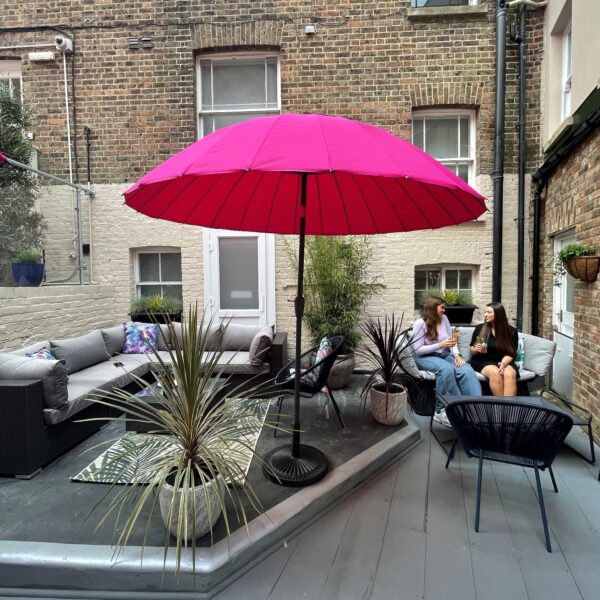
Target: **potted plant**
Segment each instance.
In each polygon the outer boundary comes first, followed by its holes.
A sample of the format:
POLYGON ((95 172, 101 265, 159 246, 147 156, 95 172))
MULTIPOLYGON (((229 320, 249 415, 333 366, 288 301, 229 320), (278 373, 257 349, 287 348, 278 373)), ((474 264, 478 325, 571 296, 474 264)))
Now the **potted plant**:
POLYGON ((41 261, 41 256, 40 252, 33 248, 19 249, 14 253, 11 265, 12 275, 17 286, 40 287, 44 276, 44 265, 41 261))
POLYGON ((563 276, 567 273, 577 279, 590 283, 596 280, 600 266, 600 256, 595 255, 594 247, 578 243, 573 243, 565 246, 556 253, 553 264, 553 282, 555 286, 561 286, 563 276))
POLYGON ((170 297, 164 297, 157 294, 155 295, 141 297, 134 300, 131 305, 130 314, 133 321, 148 323, 159 323, 164 324, 170 321, 181 321, 183 305, 181 299, 170 297))
POLYGON ((361 328, 368 343, 360 343, 358 354, 373 367, 363 389, 362 396, 364 401, 369 394, 372 414, 374 419, 379 423, 386 425, 393 426, 400 424, 405 417, 407 397, 406 389, 397 381, 403 370, 399 354, 404 333, 401 329, 402 319, 396 320, 393 313, 389 317, 385 315, 384 320, 369 318, 361 328))
POLYGON ((419 296, 419 302, 421 305, 428 299, 432 297, 441 297, 446 305, 446 314, 451 324, 471 324, 474 312, 477 308, 472 302, 472 296, 470 292, 451 289, 432 289, 424 290, 419 296))
MULTIPOLYGON (((255 399, 259 388, 232 389, 218 364, 223 352, 206 352, 212 322, 204 326, 204 319, 198 319, 196 308, 191 307, 178 336, 172 322, 167 322, 173 346, 168 352, 168 360, 164 361, 157 351, 153 357, 156 363, 155 376, 161 393, 160 398, 136 395, 124 389, 109 391, 98 390, 93 400, 125 414, 126 418, 147 424, 162 444, 170 442, 172 451, 141 463, 131 483, 112 495, 114 484, 92 510, 90 516, 107 498, 108 506, 99 526, 112 514, 124 515, 124 523, 117 522, 115 531, 119 531, 116 543, 117 553, 125 546, 139 519, 143 518, 145 533, 158 505, 167 529, 175 539, 176 572, 180 570, 183 548, 191 546, 194 558, 197 538, 211 532, 222 512, 227 535, 231 533, 235 518, 247 526, 249 508, 260 513, 261 505, 251 484, 246 480, 241 488, 231 489, 226 484, 243 480, 249 452, 254 457, 254 446, 248 443, 248 437, 263 426, 264 400, 255 399), (234 508, 226 509, 226 502, 234 508)), ((168 533, 165 538, 165 562, 170 542, 168 533)), ((118 459, 128 458, 126 448, 118 459)), ((134 377, 141 386, 146 382, 134 377)))
MULTIPOLYGON (((312 344, 317 345, 323 337, 344 336, 344 346, 328 378, 328 386, 332 389, 340 389, 347 385, 354 369, 355 359, 354 351, 360 341, 361 331, 359 326, 366 304, 378 288, 379 277, 371 275, 370 264, 372 249, 368 238, 361 236, 340 237, 336 236, 309 236, 306 240, 304 283, 305 306, 304 319, 312 344)), ((293 249, 289 249, 289 254, 293 264, 297 269, 297 258, 293 249)))

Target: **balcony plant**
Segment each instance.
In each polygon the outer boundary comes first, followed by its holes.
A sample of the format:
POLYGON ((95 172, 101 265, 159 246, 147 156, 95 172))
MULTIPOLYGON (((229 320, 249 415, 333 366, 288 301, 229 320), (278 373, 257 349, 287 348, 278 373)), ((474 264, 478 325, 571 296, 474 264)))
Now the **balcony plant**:
POLYGON ((11 267, 13 277, 17 286, 39 287, 43 280, 45 267, 42 261, 41 253, 37 250, 32 248, 24 248, 14 252, 11 267))
MULTIPOLYGON (((360 323, 367 303, 379 287, 379 277, 371 275, 370 264, 372 249, 369 240, 363 236, 309 236, 306 240, 304 283, 305 306, 304 319, 312 344, 317 345, 323 337, 344 336, 344 346, 329 376, 328 386, 335 390, 347 386, 354 369, 355 359, 354 351, 360 340, 361 334, 360 323)), ((291 247, 288 253, 293 265, 297 269, 297 257, 291 247)))
MULTIPOLYGON (((244 481, 248 452, 255 456, 254 447, 248 443, 248 437, 263 426, 264 400, 255 399, 257 393, 268 391, 262 387, 232 389, 218 364, 223 352, 206 352, 212 322, 205 324, 203 319, 198 320, 197 308, 190 308, 179 336, 172 322, 168 322, 172 344, 165 361, 157 351, 152 358, 156 361, 155 377, 161 391, 160 401, 139 396, 126 390, 98 391, 94 400, 125 414, 126 418, 147 424, 161 444, 168 442, 173 446, 172 452, 142 461, 130 484, 123 487, 114 495, 115 482, 93 508, 88 518, 108 502, 98 527, 112 515, 116 515, 116 555, 126 545, 138 521, 145 520, 143 547, 151 520, 158 504, 166 527, 164 560, 165 564, 170 545, 170 533, 175 539, 174 549, 177 576, 180 571, 183 549, 191 546, 194 562, 197 538, 210 533, 212 542, 213 527, 222 513, 227 534, 231 533, 235 520, 247 525, 249 507, 258 513, 262 511, 260 502, 251 484, 246 480, 241 487, 230 487, 225 483, 244 481)), ((127 459, 129 450, 125 449, 118 460, 127 459)), ((117 469, 115 475, 116 481, 122 472, 117 469)), ((141 385, 146 384, 138 378, 134 379, 141 385)))
POLYGON ((553 273, 553 285, 560 286, 566 273, 577 279, 590 283, 596 280, 600 266, 600 256, 595 255, 595 250, 591 246, 578 243, 573 243, 565 246, 558 251, 554 257, 552 275, 553 273))
POLYGON ((474 312, 477 307, 472 303, 472 295, 470 292, 453 289, 445 289, 433 288, 423 291, 419 296, 419 302, 421 305, 428 299, 432 297, 439 297, 443 299, 446 305, 446 314, 451 324, 471 324, 474 312))
POLYGON ((177 321, 181 320, 183 305, 181 299, 170 297, 163 297, 158 294, 141 297, 134 300, 131 305, 130 314, 133 321, 167 323, 168 320, 177 321))
POLYGON ((398 381, 403 373, 402 362, 400 355, 402 348, 402 340, 405 332, 401 330, 402 319, 397 320, 392 312, 391 316, 385 316, 383 320, 370 318, 361 327, 365 341, 361 343, 358 349, 358 355, 373 368, 363 388, 362 395, 364 402, 369 395, 373 418, 379 423, 386 425, 393 426, 400 424, 405 417, 407 397, 407 391, 398 381))

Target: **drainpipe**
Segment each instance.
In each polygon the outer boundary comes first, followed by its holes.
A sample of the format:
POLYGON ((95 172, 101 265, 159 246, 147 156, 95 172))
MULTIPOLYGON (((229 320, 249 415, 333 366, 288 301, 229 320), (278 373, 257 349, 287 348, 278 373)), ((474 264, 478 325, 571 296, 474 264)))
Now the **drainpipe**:
POLYGON ((492 290, 492 301, 501 302, 502 246, 503 194, 504 154, 505 104, 505 56, 506 0, 496 0, 496 94, 495 117, 495 138, 493 184, 494 205, 493 222, 492 290))
MULTIPOLYGON (((91 202, 88 202, 88 239, 89 243, 88 264, 89 282, 94 283, 93 272, 93 259, 92 226, 92 219, 91 202)), ((91 130, 89 126, 84 126, 84 133, 86 141, 86 152, 87 160, 86 158, 87 174, 87 188, 91 190, 91 130)))

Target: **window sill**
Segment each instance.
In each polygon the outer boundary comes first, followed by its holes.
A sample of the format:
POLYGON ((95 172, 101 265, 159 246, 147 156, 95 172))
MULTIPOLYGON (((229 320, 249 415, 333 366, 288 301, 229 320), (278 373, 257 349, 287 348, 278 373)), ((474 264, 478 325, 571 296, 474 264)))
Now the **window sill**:
POLYGON ((436 19, 440 17, 455 17, 459 18, 480 17, 488 14, 488 7, 483 5, 470 5, 468 6, 451 6, 433 7, 409 8, 407 14, 408 20, 421 20, 436 19))

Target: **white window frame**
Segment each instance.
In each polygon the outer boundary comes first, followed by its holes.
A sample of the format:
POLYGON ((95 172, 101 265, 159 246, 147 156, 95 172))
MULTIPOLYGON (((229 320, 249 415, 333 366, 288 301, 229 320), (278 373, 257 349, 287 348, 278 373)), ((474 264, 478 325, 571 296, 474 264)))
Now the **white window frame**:
MULTIPOLYGON (((414 269, 413 282, 415 296, 417 291, 415 281, 417 271, 441 271, 441 283, 440 288, 442 291, 448 289, 457 289, 460 291, 468 290, 474 298, 476 272, 477 268, 476 266, 460 264, 453 264, 449 263, 447 264, 415 265, 414 269), (446 286, 446 272, 450 270, 469 271, 471 272, 471 288, 460 288, 460 275, 458 280, 459 288, 450 288, 446 286)), ((417 306, 416 297, 415 299, 415 309, 417 306)))
MULTIPOLYGON (((197 95, 198 119, 197 125, 199 138, 204 137, 204 116, 225 115, 235 113, 259 113, 263 115, 275 115, 281 113, 281 70, 280 57, 279 53, 274 51, 266 52, 260 52, 233 52, 213 54, 204 54, 198 55, 196 62, 197 95), (240 109, 240 108, 229 110, 224 109, 218 110, 202 110, 202 83, 201 62, 206 61, 211 61, 211 63, 228 62, 239 60, 251 60, 254 59, 277 59, 277 108, 256 108, 240 109)), ((267 84, 265 76, 265 86, 267 84)))
MULTIPOLYGON (((450 164, 467 163, 468 169, 468 184, 473 186, 476 172, 476 126, 475 111, 467 109, 428 109, 426 110, 413 110, 411 118, 411 141, 414 139, 413 126, 414 121, 418 119, 428 120, 455 117, 458 119, 461 117, 468 117, 469 121, 469 159, 459 157, 440 159, 436 159, 447 167, 446 163, 450 164)), ((426 152, 426 135, 424 126, 424 143, 426 152)), ((458 127, 459 143, 460 148, 460 127, 458 127)))
POLYGON ((9 91, 12 95, 14 87, 13 80, 18 79, 20 87, 20 100, 23 101, 23 85, 21 61, 19 60, 0 60, 0 81, 8 80, 9 84, 9 91))
MULTIPOLYGON (((179 254, 182 256, 181 248, 175 247, 146 247, 142 248, 133 249, 134 255, 134 276, 135 298, 141 298, 141 287, 153 285, 155 286, 178 285, 182 287, 182 296, 183 294, 183 285, 182 281, 140 281, 140 262, 139 257, 143 254, 179 254)), ((159 277, 160 275, 161 263, 159 258, 159 277)), ((183 278, 183 264, 182 266, 182 280, 183 278)))
POLYGON ((562 36, 562 68, 561 91, 562 95, 561 100, 561 120, 565 119, 571 115, 571 100, 572 78, 572 28, 570 23, 564 30, 562 36))

